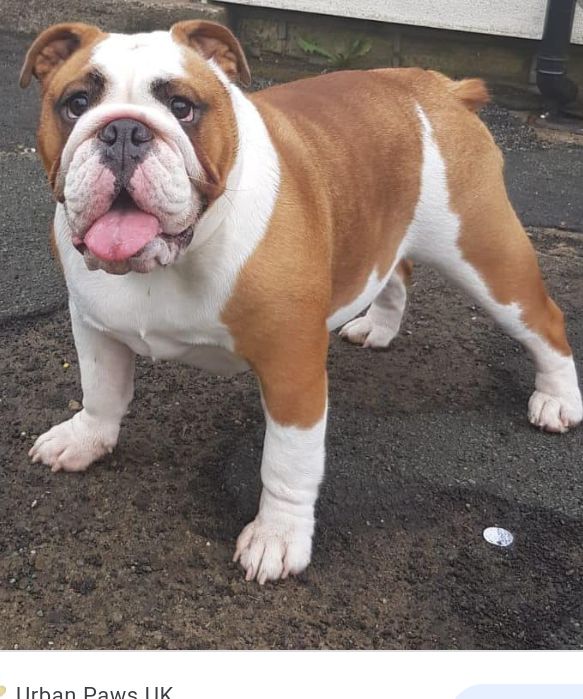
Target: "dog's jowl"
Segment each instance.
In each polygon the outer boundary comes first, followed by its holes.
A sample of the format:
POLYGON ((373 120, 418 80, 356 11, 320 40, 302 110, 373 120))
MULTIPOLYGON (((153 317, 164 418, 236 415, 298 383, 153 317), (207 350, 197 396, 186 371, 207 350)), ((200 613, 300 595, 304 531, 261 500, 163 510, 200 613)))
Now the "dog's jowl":
POLYGON ((28 51, 20 80, 24 87, 36 76, 43 90, 38 146, 57 202, 53 236, 69 290, 71 320, 81 369, 84 410, 40 436, 29 453, 55 470, 81 471, 115 447, 122 419, 132 398, 135 354, 177 360, 223 374, 252 369, 259 379, 266 424, 261 470, 263 489, 256 519, 242 530, 235 552, 249 580, 274 580, 304 570, 311 556, 315 504, 324 470, 327 393, 326 363, 329 331, 341 327, 344 338, 363 347, 386 347, 399 330, 413 260, 429 263, 464 289, 531 353, 536 367, 535 387, 527 409, 532 425, 558 433, 580 423, 583 412, 577 377, 560 310, 546 294, 533 249, 508 200, 504 187, 501 154, 475 112, 489 99, 481 80, 452 81, 435 72, 413 69, 340 72, 274 87, 247 96, 236 84, 250 82, 248 65, 239 43, 226 27, 203 21, 185 21, 164 32, 134 35, 108 34, 84 24, 59 24, 41 33, 28 51))

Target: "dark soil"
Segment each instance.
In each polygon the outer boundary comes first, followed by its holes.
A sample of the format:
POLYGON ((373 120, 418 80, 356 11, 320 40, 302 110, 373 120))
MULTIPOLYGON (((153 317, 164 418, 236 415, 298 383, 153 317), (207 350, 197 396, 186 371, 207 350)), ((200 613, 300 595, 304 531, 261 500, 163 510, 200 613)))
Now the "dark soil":
MULTIPOLYGON (((564 436, 543 435, 528 426, 525 412, 533 376, 526 356, 476 309, 427 271, 418 268, 403 332, 388 352, 373 353, 332 339, 330 362, 331 411, 327 477, 321 498, 313 564, 301 578, 263 587, 244 582, 239 568, 230 561, 237 533, 254 514, 258 496, 263 420, 253 377, 215 378, 183 366, 139 361, 136 397, 115 453, 83 474, 55 474, 29 463, 26 453, 36 434, 70 416, 69 401, 81 399, 77 366, 66 311, 10 323, 0 330, 0 413, 3 427, 0 445, 0 607, 2 648, 583 648, 582 429, 564 436), (510 550, 495 549, 482 539, 482 529, 496 523, 511 529, 517 538, 510 550)), ((582 356, 583 241, 579 235, 534 234, 543 268, 569 320, 575 350, 582 356)))

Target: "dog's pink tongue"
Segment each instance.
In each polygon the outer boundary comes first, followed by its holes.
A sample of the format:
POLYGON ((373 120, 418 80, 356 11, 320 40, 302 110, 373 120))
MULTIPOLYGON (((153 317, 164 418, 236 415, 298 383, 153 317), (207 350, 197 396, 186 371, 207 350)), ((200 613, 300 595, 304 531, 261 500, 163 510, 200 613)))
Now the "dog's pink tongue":
POLYGON ((108 212, 98 219, 87 232, 83 241, 89 250, 98 258, 109 261, 120 261, 130 258, 142 249, 162 231, 159 220, 154 216, 138 209, 116 209, 108 212))

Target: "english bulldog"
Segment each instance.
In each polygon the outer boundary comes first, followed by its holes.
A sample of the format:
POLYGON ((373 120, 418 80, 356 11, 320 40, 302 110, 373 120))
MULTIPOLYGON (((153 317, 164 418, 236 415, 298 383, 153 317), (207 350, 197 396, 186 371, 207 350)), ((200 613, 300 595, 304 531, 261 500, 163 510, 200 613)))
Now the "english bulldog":
POLYGON ((329 332, 338 328, 345 339, 366 348, 386 348, 398 332, 406 303, 409 260, 430 264, 460 286, 533 356, 536 369, 535 389, 528 403, 528 417, 533 426, 561 433, 581 422, 583 411, 576 370, 560 310, 546 293, 532 246, 506 195, 501 154, 475 112, 489 99, 480 80, 452 81, 437 73, 416 68, 337 72, 245 94, 237 85, 249 85, 250 70, 239 42, 226 27, 206 21, 183 21, 164 31, 133 35, 107 34, 96 27, 77 23, 55 25, 40 34, 27 53, 20 81, 25 88, 35 76, 43 94, 37 145, 57 202, 53 238, 68 286, 70 313, 81 373, 84 409, 36 439, 29 456, 55 470, 80 471, 115 448, 123 417, 133 396, 134 355, 177 360, 215 372, 228 373, 252 369, 258 378, 266 424, 261 470, 263 488, 257 516, 238 537, 234 559, 242 564, 247 579, 264 583, 304 571, 311 557, 315 505, 324 472, 329 332))

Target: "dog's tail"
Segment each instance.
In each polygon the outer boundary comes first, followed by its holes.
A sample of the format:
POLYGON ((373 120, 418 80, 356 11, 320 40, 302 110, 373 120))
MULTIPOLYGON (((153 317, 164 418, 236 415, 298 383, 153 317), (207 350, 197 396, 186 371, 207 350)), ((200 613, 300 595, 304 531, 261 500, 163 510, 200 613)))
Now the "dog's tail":
POLYGON ((458 81, 449 81, 448 87, 450 92, 467 107, 470 111, 477 112, 487 104, 490 100, 490 94, 484 81, 480 79, 471 78, 473 79, 465 79, 458 81))

